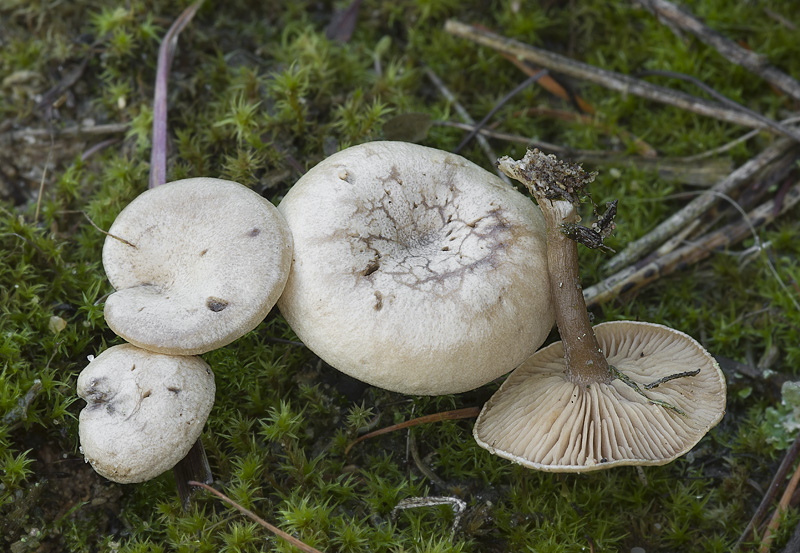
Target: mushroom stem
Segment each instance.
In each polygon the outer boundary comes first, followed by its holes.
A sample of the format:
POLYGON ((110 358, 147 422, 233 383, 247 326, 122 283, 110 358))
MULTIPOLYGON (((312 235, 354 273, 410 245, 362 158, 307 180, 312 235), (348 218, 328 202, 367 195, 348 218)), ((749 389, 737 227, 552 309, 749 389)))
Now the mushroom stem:
POLYGON ((575 224, 581 220, 575 208, 578 202, 577 192, 594 179, 594 174, 587 174, 578 166, 559 161, 553 156, 547 156, 537 149, 528 151, 522 160, 515 161, 506 156, 497 161, 499 168, 509 176, 523 183, 535 197, 544 216, 547 228, 547 256, 551 292, 557 324, 564 348, 566 364, 566 378, 575 384, 610 383, 615 377, 595 336, 589 317, 579 278, 577 243, 562 232, 564 223, 575 224))

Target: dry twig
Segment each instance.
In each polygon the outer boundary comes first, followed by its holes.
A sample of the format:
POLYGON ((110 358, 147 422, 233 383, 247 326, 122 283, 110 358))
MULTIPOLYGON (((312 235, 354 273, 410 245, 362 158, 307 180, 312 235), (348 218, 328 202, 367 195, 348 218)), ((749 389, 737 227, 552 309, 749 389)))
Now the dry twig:
POLYGON ((783 494, 767 527, 759 549, 759 553, 769 553, 771 545, 779 528, 781 516, 785 513, 789 506, 790 501, 800 481, 800 465, 798 465, 785 489, 783 494))
POLYGON ((746 237, 753 229, 770 223, 778 216, 800 202, 800 183, 796 183, 789 191, 783 201, 778 212, 775 211, 777 203, 775 199, 766 202, 750 212, 747 217, 705 235, 696 241, 673 251, 664 256, 643 264, 637 264, 629 267, 584 290, 584 296, 589 307, 593 307, 613 299, 622 294, 630 292, 671 273, 708 257, 714 250, 734 244, 746 237))
POLYGON ((0 134, 0 144, 10 144, 14 142, 34 140, 42 138, 59 137, 72 137, 86 135, 92 135, 115 134, 127 132, 130 126, 128 123, 114 123, 90 126, 73 125, 59 129, 27 128, 14 131, 8 131, 0 134))
POLYGON ((634 262, 666 240, 705 212, 719 200, 717 194, 728 194, 749 179, 759 171, 784 155, 794 146, 794 142, 788 139, 779 139, 759 154, 738 168, 710 189, 716 194, 701 195, 661 223, 654 229, 644 236, 630 243, 607 263, 606 268, 609 272, 616 271, 629 264, 634 262))
MULTIPOLYGON (((625 94, 632 94, 648 99, 680 108, 692 112, 748 127, 768 130, 772 128, 750 114, 737 109, 732 109, 710 101, 668 88, 656 85, 622 74, 606 70, 584 63, 487 31, 453 20, 448 20, 445 25, 445 30, 450 33, 473 41, 501 52, 504 52, 554 71, 576 78, 585 80, 625 94)), ((800 141, 800 134, 792 129, 792 137, 800 141)))
POLYGON ((744 542, 750 539, 753 531, 763 518, 766 513, 780 486, 782 485, 789 470, 800 453, 800 434, 798 434, 785 455, 756 511, 740 537, 732 549, 732 553, 736 553, 744 542))
POLYGON ((800 83, 787 74, 769 64, 765 57, 744 48, 708 27, 692 15, 674 4, 666 0, 636 0, 641 4, 661 18, 665 19, 683 30, 690 32, 703 42, 717 50, 720 54, 733 63, 741 66, 764 79, 796 100, 800 100, 800 83))

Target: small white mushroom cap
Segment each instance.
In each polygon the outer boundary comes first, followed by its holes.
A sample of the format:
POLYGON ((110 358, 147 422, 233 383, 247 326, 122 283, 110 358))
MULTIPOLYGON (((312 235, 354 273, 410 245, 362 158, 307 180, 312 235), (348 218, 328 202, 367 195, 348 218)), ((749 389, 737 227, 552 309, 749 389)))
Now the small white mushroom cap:
POLYGON ((155 352, 179 355, 200 354, 226 345, 256 327, 266 316, 283 290, 291 262, 292 238, 283 217, 269 201, 239 183, 211 178, 192 178, 169 183, 142 193, 121 212, 111 227, 103 249, 103 264, 109 280, 116 290, 105 302, 105 318, 110 328, 130 343, 155 352))
POLYGON ((369 384, 404 393, 430 395, 461 392, 476 388, 516 367, 542 344, 553 324, 546 261, 544 221, 538 208, 526 197, 490 173, 459 156, 426 147, 399 142, 373 142, 346 149, 322 161, 299 180, 279 205, 294 236, 293 268, 277 306, 297 335, 309 348, 330 365, 369 384))
POLYGON ((77 394, 88 403, 79 415, 79 434, 82 453, 100 475, 119 483, 133 483, 149 480, 172 468, 186 455, 200 435, 214 402, 215 386, 213 372, 200 357, 166 355, 149 352, 127 343, 109 348, 91 361, 78 377, 77 394))
POLYGON ((651 403, 617 378, 609 384, 576 385, 564 378, 565 365, 562 341, 540 350, 514 371, 484 407, 474 426, 474 436, 479 445, 499 456, 533 469, 556 472, 584 472, 624 465, 663 465, 688 452, 724 415, 726 398, 725 379, 715 359, 698 343, 686 334, 658 324, 627 321, 601 323, 593 329, 610 364, 638 384, 650 398, 668 403, 684 411, 685 415, 651 403), (669 380, 652 389, 644 390, 644 385, 674 374, 700 369, 698 374, 669 380))

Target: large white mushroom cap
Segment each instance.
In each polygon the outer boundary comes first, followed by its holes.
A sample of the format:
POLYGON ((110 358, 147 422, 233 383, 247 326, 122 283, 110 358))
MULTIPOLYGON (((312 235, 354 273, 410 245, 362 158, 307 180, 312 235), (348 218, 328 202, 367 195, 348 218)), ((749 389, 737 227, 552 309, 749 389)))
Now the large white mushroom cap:
POLYGON ((579 385, 566 380, 563 343, 557 342, 540 350, 513 372, 482 410, 474 427, 474 435, 478 444, 497 455, 534 469, 556 472, 584 472, 624 465, 663 465, 688 452, 722 417, 725 411, 726 389, 724 377, 715 359, 698 343, 686 334, 658 324, 627 321, 601 323, 593 328, 609 364, 644 389, 645 385, 681 373, 700 370, 698 374, 669 380, 644 392, 652 399, 665 402, 681 410, 683 414, 650 402, 618 378, 607 384, 579 385))
POLYGON ((373 142, 343 150, 321 162, 298 181, 279 206, 294 236, 293 266, 278 307, 294 331, 307 346, 330 365, 362 381, 394 391, 417 394, 455 393, 473 389, 515 368, 542 344, 553 324, 546 263, 544 223, 539 209, 526 197, 490 173, 459 156, 426 147, 399 142, 373 142))
POLYGON ((150 351, 180 355, 199 354, 224 346, 256 327, 266 316, 283 290, 291 262, 292 239, 283 217, 269 201, 239 183, 211 178, 192 178, 169 183, 144 192, 123 209, 111 227, 103 249, 103 264, 109 280, 116 291, 105 302, 105 318, 110 328, 127 341, 150 351))
POLYGON ((209 366, 199 357, 166 355, 149 352, 127 343, 109 348, 94 359, 79 375, 77 386, 78 395, 88 403, 79 415, 79 435, 83 454, 97 472, 108 479, 121 483, 133 483, 149 480, 170 469, 186 455, 200 435, 214 402, 215 387, 213 374, 209 366))

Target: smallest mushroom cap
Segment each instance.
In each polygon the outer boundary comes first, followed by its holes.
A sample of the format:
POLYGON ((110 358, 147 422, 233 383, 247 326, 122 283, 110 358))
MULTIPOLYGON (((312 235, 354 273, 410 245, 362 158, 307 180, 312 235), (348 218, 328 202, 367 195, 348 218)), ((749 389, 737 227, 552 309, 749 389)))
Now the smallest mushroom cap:
POLYGON ((146 351, 129 344, 123 344, 108 349, 94 359, 79 375, 77 389, 79 396, 88 403, 79 415, 79 435, 83 454, 97 472, 108 479, 121 483, 133 483, 149 480, 170 469, 186 455, 200 435, 214 401, 215 387, 213 374, 208 365, 198 357, 164 355, 146 351))

